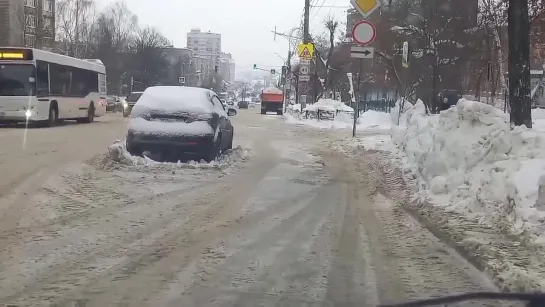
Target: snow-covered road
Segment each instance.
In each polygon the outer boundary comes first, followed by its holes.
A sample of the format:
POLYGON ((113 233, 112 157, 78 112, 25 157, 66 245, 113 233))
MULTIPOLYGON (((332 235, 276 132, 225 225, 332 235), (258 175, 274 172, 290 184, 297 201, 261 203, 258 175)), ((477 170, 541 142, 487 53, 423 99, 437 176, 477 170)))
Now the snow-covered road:
MULTIPOLYGON (((158 164, 140 165, 114 163, 104 155, 113 141, 123 137, 126 123, 120 116, 110 115, 91 125, 75 125, 28 131, 24 144, 24 129, 0 129, 0 303, 28 306, 278 306, 367 306, 446 294, 495 289, 488 278, 470 265, 407 214, 391 197, 403 192, 398 173, 377 170, 377 153, 362 154, 351 159, 331 148, 344 132, 319 130, 286 124, 278 116, 264 116, 251 109, 241 110, 235 119, 235 145, 252 155, 239 154, 227 167, 158 164)), ((502 306, 497 303, 474 303, 470 306, 502 306)))

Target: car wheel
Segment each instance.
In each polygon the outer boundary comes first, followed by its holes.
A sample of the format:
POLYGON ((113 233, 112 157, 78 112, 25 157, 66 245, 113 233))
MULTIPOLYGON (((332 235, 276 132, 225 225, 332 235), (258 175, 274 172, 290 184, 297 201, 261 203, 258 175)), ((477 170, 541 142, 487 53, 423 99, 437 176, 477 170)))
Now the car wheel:
POLYGON ((127 152, 128 152, 133 156, 142 156, 142 151, 137 148, 135 148, 132 144, 127 141, 126 140, 126 144, 125 144, 127 152))
POLYGON ((231 134, 230 140, 228 145, 226 149, 229 150, 231 150, 233 147, 234 131, 234 129, 231 134))
POLYGON ((263 115, 267 114, 266 113, 266 110, 263 110, 262 108, 261 113, 263 115))
POLYGON ((50 106, 49 115, 48 121, 47 124, 49 127, 53 127, 57 125, 58 121, 58 113, 57 109, 54 106, 50 106))
POLYGON ((282 110, 278 110, 277 113, 277 115, 283 115, 283 111, 282 110))
POLYGON ((221 141, 222 143, 221 136, 220 136, 213 145, 213 147, 209 149, 207 153, 205 153, 205 157, 204 160, 209 163, 215 160, 216 160, 216 158, 220 156, 221 150, 221 141))
POLYGON ((90 103, 90 104, 87 111, 87 116, 84 121, 86 123, 90 123, 94 122, 94 118, 95 114, 94 104, 92 103, 90 103))

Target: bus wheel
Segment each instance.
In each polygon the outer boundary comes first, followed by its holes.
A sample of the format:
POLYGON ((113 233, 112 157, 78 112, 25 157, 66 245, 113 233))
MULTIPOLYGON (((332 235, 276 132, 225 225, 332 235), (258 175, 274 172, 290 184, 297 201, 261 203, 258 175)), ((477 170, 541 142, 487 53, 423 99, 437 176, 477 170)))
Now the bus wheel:
POLYGON ((50 127, 55 127, 58 122, 58 113, 57 108, 53 105, 51 105, 50 108, 49 112, 49 116, 47 124, 50 127))
POLYGON ((94 105, 95 104, 91 103, 90 104, 87 111, 87 116, 84 121, 84 122, 88 123, 92 123, 94 120, 95 112, 94 105))

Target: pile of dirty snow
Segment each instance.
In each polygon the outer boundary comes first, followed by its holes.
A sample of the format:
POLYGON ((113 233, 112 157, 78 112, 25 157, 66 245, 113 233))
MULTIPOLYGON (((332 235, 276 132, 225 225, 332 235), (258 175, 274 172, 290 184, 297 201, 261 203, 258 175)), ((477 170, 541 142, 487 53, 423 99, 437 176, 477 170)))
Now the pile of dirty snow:
MULTIPOLYGON (((344 113, 340 113, 335 116, 333 120, 328 120, 306 119, 299 116, 295 116, 291 114, 285 114, 284 117, 287 123, 299 125, 304 125, 320 129, 352 129, 353 125, 353 118, 351 114, 344 113)), ((370 110, 361 114, 358 120, 357 127, 357 131, 369 131, 386 130, 390 129, 391 123, 390 115, 387 113, 374 111, 370 110)))
MULTIPOLYGON (((520 126, 510 129, 507 115, 497 108, 478 102, 461 99, 456 106, 437 115, 426 116, 423 102, 419 101, 414 105, 406 104, 398 125, 393 125, 391 129, 392 139, 395 145, 406 154, 407 165, 417 175, 421 189, 429 189, 435 199, 435 203, 497 225, 514 232, 527 234, 527 238, 538 243, 545 243, 545 133, 520 126)), ((394 110, 401 110, 399 103, 394 110)))
POLYGON ((205 162, 204 160, 198 161, 192 161, 172 163, 155 161, 148 157, 133 156, 128 152, 124 141, 120 141, 116 141, 108 148, 107 159, 115 163, 132 166, 160 167, 165 166, 170 166, 182 168, 198 168, 221 169, 228 167, 247 160, 251 157, 250 150, 242 147, 238 146, 222 154, 217 160, 210 162, 205 162))
POLYGON ((319 110, 322 111, 326 111, 330 112, 341 111, 345 112, 352 113, 354 112, 353 108, 350 107, 341 101, 329 99, 320 99, 315 103, 307 106, 303 111, 306 111, 315 112, 319 110))

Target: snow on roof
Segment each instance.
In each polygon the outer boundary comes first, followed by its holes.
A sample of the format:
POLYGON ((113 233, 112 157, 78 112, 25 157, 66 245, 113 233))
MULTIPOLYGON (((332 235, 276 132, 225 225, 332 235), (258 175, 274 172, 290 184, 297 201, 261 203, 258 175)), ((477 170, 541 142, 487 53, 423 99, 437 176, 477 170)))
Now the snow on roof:
POLYGON ((210 100, 213 94, 210 90, 196 87, 170 86, 155 86, 146 89, 136 104, 134 108, 146 108, 165 111, 185 111, 199 113, 207 113, 213 111, 213 106, 210 100))
POLYGON ((272 86, 266 87, 268 88, 263 89, 263 93, 279 94, 283 94, 283 91, 271 85, 272 86))
POLYGON ((319 101, 311 105, 307 106, 304 110, 305 111, 315 111, 319 110, 326 111, 337 111, 354 112, 352 108, 348 106, 344 103, 340 101, 336 100, 328 99, 320 99, 319 101))

